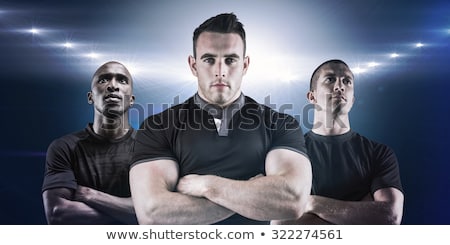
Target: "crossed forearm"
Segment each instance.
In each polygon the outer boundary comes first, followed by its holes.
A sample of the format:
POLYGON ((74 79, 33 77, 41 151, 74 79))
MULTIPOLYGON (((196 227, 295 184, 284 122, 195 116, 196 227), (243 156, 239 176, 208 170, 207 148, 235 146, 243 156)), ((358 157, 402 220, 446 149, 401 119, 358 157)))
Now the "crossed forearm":
POLYGON ((101 210, 102 213, 104 213, 125 224, 137 224, 137 222, 131 197, 126 198, 118 197, 87 187, 79 186, 74 196, 76 200, 84 203, 97 210, 101 210))
POLYGON ((158 195, 151 200, 147 199, 145 207, 137 209, 145 212, 138 213, 139 220, 139 224, 163 225, 168 224, 186 225, 205 224, 213 224, 225 219, 234 214, 234 212, 204 198, 187 195, 177 192, 166 192, 158 195))
POLYGON ((310 203, 311 210, 307 211, 331 223, 338 224, 395 224, 395 218, 393 218, 391 203, 387 202, 373 201, 345 201, 319 196, 311 196, 312 199, 310 203))
POLYGON ((298 213, 299 195, 294 191, 290 189, 281 176, 266 176, 245 181, 238 181, 210 175, 189 175, 181 178, 177 188, 181 193, 201 198, 205 198, 217 204, 233 211, 245 217, 256 220, 289 219, 294 219, 301 215, 298 213))

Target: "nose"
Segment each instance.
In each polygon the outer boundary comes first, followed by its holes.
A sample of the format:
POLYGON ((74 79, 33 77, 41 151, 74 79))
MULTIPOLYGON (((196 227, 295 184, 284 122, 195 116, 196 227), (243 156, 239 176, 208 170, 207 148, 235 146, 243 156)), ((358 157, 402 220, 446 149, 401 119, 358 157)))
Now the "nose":
POLYGON ((216 62, 215 67, 215 77, 217 78, 222 77, 220 78, 225 78, 226 70, 226 65, 224 65, 224 61, 218 61, 220 62, 216 62))
POLYGON ((344 88, 342 79, 337 79, 337 80, 334 85, 334 91, 339 91, 343 92, 345 90, 344 88))
POLYGON ((117 85, 118 85, 118 82, 115 77, 113 77, 108 84, 107 89, 110 92, 118 91, 119 89, 117 85))

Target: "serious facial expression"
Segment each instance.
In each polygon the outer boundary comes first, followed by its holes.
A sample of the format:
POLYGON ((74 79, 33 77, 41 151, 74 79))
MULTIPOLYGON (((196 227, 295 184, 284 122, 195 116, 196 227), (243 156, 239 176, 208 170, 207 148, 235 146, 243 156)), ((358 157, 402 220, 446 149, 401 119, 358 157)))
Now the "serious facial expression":
POLYGON ((329 63, 320 69, 320 73, 315 91, 313 91, 314 97, 314 102, 318 107, 317 109, 329 111, 336 115, 348 113, 350 111, 354 101, 354 81, 353 74, 347 66, 341 63, 329 63))
POLYGON ((201 97, 210 103, 216 104, 220 106, 226 106, 238 98, 241 93, 241 85, 243 77, 246 73, 249 63, 249 58, 244 56, 244 46, 243 41, 239 35, 234 33, 228 33, 204 32, 199 35, 196 46, 196 51, 197 57, 189 56, 189 62, 192 73, 198 78, 198 92, 201 97))
POLYGON ((106 63, 97 70, 93 77, 91 88, 91 92, 88 93, 88 101, 94 104, 95 110, 108 117, 115 117, 123 115, 130 107, 134 101, 134 97, 132 94, 132 79, 130 74, 124 66, 118 63, 110 62, 112 63, 106 63))

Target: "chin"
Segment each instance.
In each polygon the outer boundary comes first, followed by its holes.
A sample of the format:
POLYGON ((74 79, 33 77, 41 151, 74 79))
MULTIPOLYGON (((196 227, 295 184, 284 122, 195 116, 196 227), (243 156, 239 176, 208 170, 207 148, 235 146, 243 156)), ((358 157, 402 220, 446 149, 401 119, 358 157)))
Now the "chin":
POLYGON ((215 104, 222 105, 227 103, 227 101, 225 97, 221 95, 217 95, 219 96, 214 96, 216 97, 212 100, 215 104))
POLYGON ((105 108, 104 112, 103 110, 103 114, 105 117, 112 118, 116 118, 121 117, 124 113, 124 111, 120 109, 114 108, 105 108))

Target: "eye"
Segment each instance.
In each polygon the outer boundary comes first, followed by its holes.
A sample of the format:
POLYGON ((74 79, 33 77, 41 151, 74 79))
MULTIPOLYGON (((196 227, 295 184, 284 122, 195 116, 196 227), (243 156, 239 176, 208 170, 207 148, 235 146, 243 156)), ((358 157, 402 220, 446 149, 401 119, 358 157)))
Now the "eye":
POLYGON ((345 85, 351 85, 352 84, 352 80, 350 79, 344 79, 343 82, 345 85))
POLYGON ((236 62, 236 59, 234 58, 226 58, 225 60, 225 64, 230 65, 236 62))
POLYGON ((336 78, 334 77, 326 77, 325 82, 326 83, 334 83, 336 80, 336 78))
POLYGON ((108 82, 108 79, 106 78, 101 78, 103 79, 99 79, 98 82, 100 84, 102 84, 108 82))
POLYGON ((203 63, 204 62, 208 64, 214 64, 215 62, 214 58, 210 58, 212 57, 203 59, 203 63))
POLYGON ((118 80, 119 83, 124 84, 128 84, 128 78, 124 76, 122 77, 123 76, 118 76, 117 80, 118 80))

